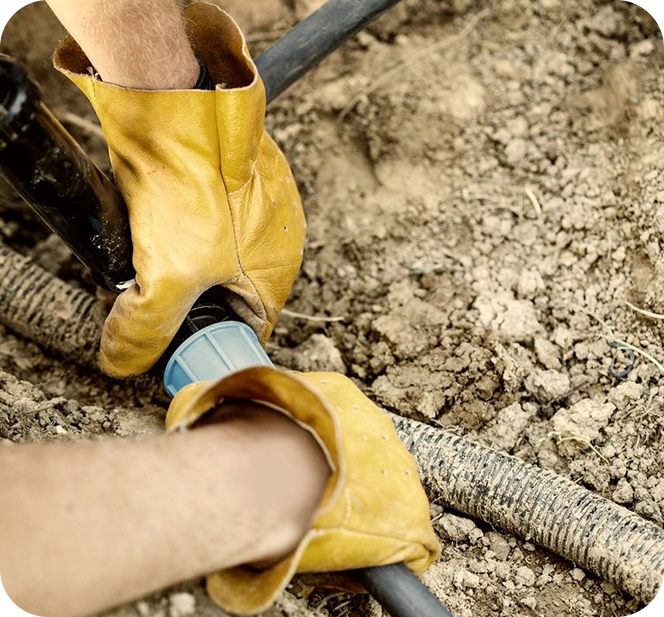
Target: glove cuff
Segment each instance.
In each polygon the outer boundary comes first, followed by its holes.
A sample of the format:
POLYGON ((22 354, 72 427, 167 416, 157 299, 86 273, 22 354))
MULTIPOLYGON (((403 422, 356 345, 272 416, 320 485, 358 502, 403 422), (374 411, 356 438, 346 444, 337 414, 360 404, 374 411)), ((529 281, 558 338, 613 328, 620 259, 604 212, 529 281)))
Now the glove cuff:
MULTIPOLYGON (((226 90, 251 88, 259 78, 257 69, 252 59, 240 28, 230 15, 217 6, 204 2, 197 2, 186 7, 184 14, 185 23, 194 55, 207 69, 213 87, 208 89, 215 90, 214 85, 226 90)), ((57 47, 53 56, 53 64, 55 68, 76 83, 94 104, 94 86, 92 82, 103 83, 87 56, 73 37, 67 36, 57 47)), ((125 90, 130 89, 110 84, 104 84, 125 90)), ((159 92, 159 90, 148 90, 148 92, 159 92)))
MULTIPOLYGON (((338 501, 346 481, 346 465, 341 442, 341 431, 335 412, 312 387, 296 376, 270 367, 252 367, 232 374, 224 379, 205 383, 195 382, 181 389, 171 404, 166 419, 166 426, 169 431, 182 430, 193 425, 208 412, 213 410, 226 398, 252 400, 281 412, 300 424, 312 430, 328 459, 332 472, 315 518, 325 515, 338 501)), ((260 571, 241 566, 216 573, 208 577, 207 588, 209 595, 225 610, 239 615, 255 614, 267 609, 278 595, 290 582, 315 531, 310 531, 305 535, 294 552, 269 569, 260 571)))
POLYGON ((333 472, 311 526, 293 553, 271 568, 261 572, 242 566, 229 569, 210 575, 207 580, 208 593, 224 610, 240 614, 254 614, 268 608, 278 593, 285 588, 295 573, 317 573, 318 584, 362 592, 362 587, 340 575, 346 570, 402 562, 417 573, 422 573, 439 553, 438 543, 430 523, 426 496, 419 481, 415 462, 402 444, 389 417, 366 398, 348 378, 332 373, 291 374, 268 367, 254 367, 234 374, 217 382, 193 383, 181 390, 173 401, 166 420, 170 430, 191 425, 225 398, 248 399, 270 406, 312 430, 327 455, 333 472))

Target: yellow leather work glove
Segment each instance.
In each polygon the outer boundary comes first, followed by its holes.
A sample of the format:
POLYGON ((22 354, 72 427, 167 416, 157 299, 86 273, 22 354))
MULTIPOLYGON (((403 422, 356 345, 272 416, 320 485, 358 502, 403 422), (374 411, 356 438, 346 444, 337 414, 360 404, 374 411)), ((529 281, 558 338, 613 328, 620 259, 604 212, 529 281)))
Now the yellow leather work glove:
MULTIPOLYGON (((190 426, 225 398, 254 400, 279 410, 312 429, 318 437, 334 468, 310 531, 304 536, 293 553, 269 569, 260 571, 242 566, 209 575, 207 583, 208 594, 225 610, 239 614, 252 614, 265 610, 296 572, 326 573, 403 562, 416 573, 423 573, 439 553, 439 544, 431 526, 427 499, 419 480, 415 462, 400 441, 388 415, 377 407, 346 377, 332 373, 295 374, 267 367, 254 367, 235 373, 219 381, 194 383, 181 390, 172 401, 166 420, 169 430, 190 426)), ((348 589, 357 589, 357 585, 348 584, 348 589)))
POLYGON ((106 138, 117 184, 127 203, 134 249, 133 258, 137 283, 119 296, 107 320, 102 337, 100 359, 102 369, 111 376, 127 377, 147 371, 165 350, 196 298, 208 288, 221 284, 227 291, 231 307, 257 334, 263 345, 269 336, 299 271, 306 226, 298 192, 286 159, 263 128, 266 101, 264 87, 248 51, 244 38, 234 21, 216 6, 202 3, 189 6, 185 15, 194 53, 205 63, 217 90, 136 90, 105 83, 94 77, 90 62, 74 40, 68 37, 55 52, 54 65, 83 91, 95 108, 106 138))

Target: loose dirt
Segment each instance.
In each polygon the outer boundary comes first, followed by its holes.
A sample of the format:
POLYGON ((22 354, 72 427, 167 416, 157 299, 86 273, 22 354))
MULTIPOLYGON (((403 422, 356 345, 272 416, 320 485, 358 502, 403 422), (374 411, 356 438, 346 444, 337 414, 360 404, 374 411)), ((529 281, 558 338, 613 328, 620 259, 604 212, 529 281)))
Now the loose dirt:
MULTIPOLYGON (((566 476, 662 525, 664 509, 664 321, 634 309, 664 314, 664 45, 655 21, 639 7, 617 0, 501 0, 406 0, 321 65, 270 107, 267 126, 288 156, 301 189, 310 228, 303 270, 267 350, 279 365, 302 370, 330 369, 347 373, 375 401, 390 410, 454 430, 566 476), (343 318, 336 321, 312 320, 298 315, 343 318)), ((458 617, 521 616, 602 617, 633 614, 640 606, 611 585, 530 544, 433 504, 430 509, 444 551, 425 579, 458 617)), ((167 400, 153 382, 119 383, 62 361, 9 331, 0 328, 0 391, 0 438, 13 442, 158 432, 167 400)), ((50 53, 63 31, 41 2, 23 9, 5 30, 1 47, 24 61, 43 85, 45 96, 58 116, 97 122, 84 97, 50 67, 50 53)), ((7 189, 0 204, 0 239, 72 283, 93 290, 91 281, 57 239, 49 235, 7 189)), ((305 577, 296 580, 268 615, 357 616, 382 614, 372 599, 316 592, 305 577)), ((197 581, 108 613, 108 617, 220 616, 197 581)), ((320 3, 314 0, 274 1, 240 15, 255 53, 320 3)), ((102 165, 108 166, 103 144, 94 130, 72 120, 66 124, 102 165)))

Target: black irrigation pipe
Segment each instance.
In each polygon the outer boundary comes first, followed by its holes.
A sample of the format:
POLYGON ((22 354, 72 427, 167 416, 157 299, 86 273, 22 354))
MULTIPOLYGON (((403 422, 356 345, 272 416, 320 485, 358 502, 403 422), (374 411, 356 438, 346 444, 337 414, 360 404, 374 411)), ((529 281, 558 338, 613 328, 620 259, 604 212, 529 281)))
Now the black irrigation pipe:
POLYGON ((268 103, 274 99, 350 38, 359 32, 383 13, 400 2, 400 0, 329 0, 325 5, 297 25, 256 58, 256 65, 265 85, 268 103))

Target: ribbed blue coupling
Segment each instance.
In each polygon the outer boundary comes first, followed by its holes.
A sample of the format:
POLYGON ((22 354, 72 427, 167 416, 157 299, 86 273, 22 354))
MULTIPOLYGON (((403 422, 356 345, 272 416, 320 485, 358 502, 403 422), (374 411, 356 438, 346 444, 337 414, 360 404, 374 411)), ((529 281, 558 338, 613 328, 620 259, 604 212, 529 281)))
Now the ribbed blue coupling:
POLYGON ((192 335, 179 346, 168 362, 164 375, 164 386, 170 396, 174 396, 183 387, 193 382, 200 381, 217 380, 237 371, 254 366, 274 366, 259 342, 253 330, 245 324, 237 321, 225 321, 208 326, 192 335))

